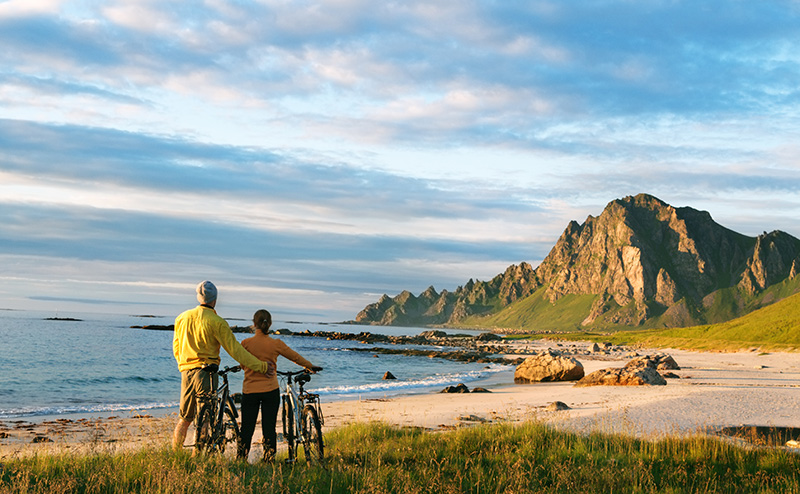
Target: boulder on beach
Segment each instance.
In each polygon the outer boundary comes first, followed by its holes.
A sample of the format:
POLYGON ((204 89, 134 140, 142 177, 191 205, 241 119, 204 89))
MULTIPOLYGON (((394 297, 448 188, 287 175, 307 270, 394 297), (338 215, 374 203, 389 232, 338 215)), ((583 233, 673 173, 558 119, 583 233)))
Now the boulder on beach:
POLYGON ((680 370, 680 367, 674 359, 670 355, 663 353, 659 353, 653 356, 653 358, 655 361, 657 370, 680 370))
POLYGON ((419 336, 425 338, 443 338, 447 337, 447 333, 443 331, 437 330, 428 330, 428 331, 421 332, 419 336))
POLYGON ((634 367, 638 368, 645 367, 651 367, 659 371, 674 370, 680 370, 679 366, 676 362, 670 355, 663 353, 659 353, 652 355, 638 356, 629 361, 626 365, 626 367, 634 367))
POLYGON ((472 393, 491 393, 491 391, 485 388, 481 387, 476 387, 471 390, 472 393))
POLYGON ((548 411, 560 411, 569 410, 572 408, 560 401, 555 401, 546 407, 547 412, 548 411))
POLYGON ((496 334, 492 333, 484 332, 474 338, 478 341, 502 341, 502 337, 496 334))
POLYGON ((457 384, 459 385, 453 386, 448 386, 441 391, 440 393, 469 393, 470 391, 468 387, 462 383, 457 384))
POLYGON ((621 386, 636 385, 667 385, 666 380, 658 372, 657 367, 664 359, 653 356, 644 356, 635 358, 628 362, 624 367, 598 370, 584 377, 577 382, 574 386, 584 386, 607 385, 621 386))
POLYGON ((584 377, 584 367, 576 358, 563 356, 557 352, 549 349, 534 356, 527 358, 515 369, 514 382, 518 384, 524 384, 536 382, 571 381, 579 380, 584 377))
POLYGON ((385 380, 393 380, 397 378, 391 373, 392 372, 387 371, 384 375, 382 379, 385 380))

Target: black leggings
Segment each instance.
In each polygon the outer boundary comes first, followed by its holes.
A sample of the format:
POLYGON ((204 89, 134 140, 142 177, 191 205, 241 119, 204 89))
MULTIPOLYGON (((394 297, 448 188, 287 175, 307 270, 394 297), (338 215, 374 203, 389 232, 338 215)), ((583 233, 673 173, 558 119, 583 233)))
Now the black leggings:
POLYGON ((264 439, 265 458, 274 457, 276 449, 276 422, 280 404, 280 390, 276 389, 270 392, 260 393, 250 393, 242 395, 241 409, 242 421, 241 429, 242 439, 242 448, 239 452, 239 457, 246 457, 249 452, 254 431, 259 411, 261 408, 262 424, 262 432, 264 439))

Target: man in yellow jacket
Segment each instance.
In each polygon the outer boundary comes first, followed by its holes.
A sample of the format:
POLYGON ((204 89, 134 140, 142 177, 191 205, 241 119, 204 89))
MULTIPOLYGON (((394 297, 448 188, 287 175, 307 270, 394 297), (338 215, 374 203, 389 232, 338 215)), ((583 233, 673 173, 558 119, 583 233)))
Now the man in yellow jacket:
POLYGON ((217 386, 217 375, 215 371, 220 362, 219 351, 221 347, 238 362, 248 368, 271 377, 275 372, 274 364, 260 360, 247 351, 236 339, 227 322, 216 313, 217 289, 211 281, 203 281, 197 287, 197 298, 200 305, 184 312, 176 318, 174 328, 173 352, 181 374, 181 392, 179 418, 173 437, 173 449, 178 450, 183 447, 187 431, 197 412, 197 394, 215 391, 217 386))

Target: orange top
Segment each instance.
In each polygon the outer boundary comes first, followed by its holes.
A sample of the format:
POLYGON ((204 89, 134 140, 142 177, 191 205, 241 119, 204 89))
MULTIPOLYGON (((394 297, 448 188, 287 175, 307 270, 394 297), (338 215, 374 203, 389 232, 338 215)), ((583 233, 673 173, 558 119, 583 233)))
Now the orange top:
MULTIPOLYGON (((311 368, 313 364, 294 351, 282 340, 275 339, 256 330, 255 335, 242 341, 242 346, 261 361, 269 361, 276 365, 277 357, 281 355, 305 368, 311 368)), ((263 374, 244 367, 245 374, 242 391, 246 394, 268 392, 279 388, 277 374, 270 378, 263 374)))

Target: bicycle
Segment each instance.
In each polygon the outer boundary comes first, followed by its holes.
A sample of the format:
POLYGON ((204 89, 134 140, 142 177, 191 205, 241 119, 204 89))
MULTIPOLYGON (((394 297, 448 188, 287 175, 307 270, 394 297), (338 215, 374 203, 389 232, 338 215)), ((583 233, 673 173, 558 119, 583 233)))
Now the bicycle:
POLYGON ((282 424, 284 438, 288 446, 288 464, 296 461, 298 457, 298 446, 302 444, 306 462, 310 464, 314 462, 322 463, 324 459, 324 445, 321 428, 324 422, 318 394, 309 393, 304 390, 304 385, 312 379, 310 373, 306 370, 292 372, 277 372, 278 374, 286 377, 286 385, 282 397, 282 424), (299 385, 299 393, 295 388, 294 384, 299 385))
POLYGON ((224 453, 227 443, 234 443, 237 452, 240 448, 241 438, 238 422, 238 412, 230 393, 227 373, 241 371, 241 366, 227 367, 221 371, 214 365, 205 369, 222 377, 222 384, 214 391, 198 395, 199 412, 196 420, 195 447, 198 452, 217 453, 224 453))

